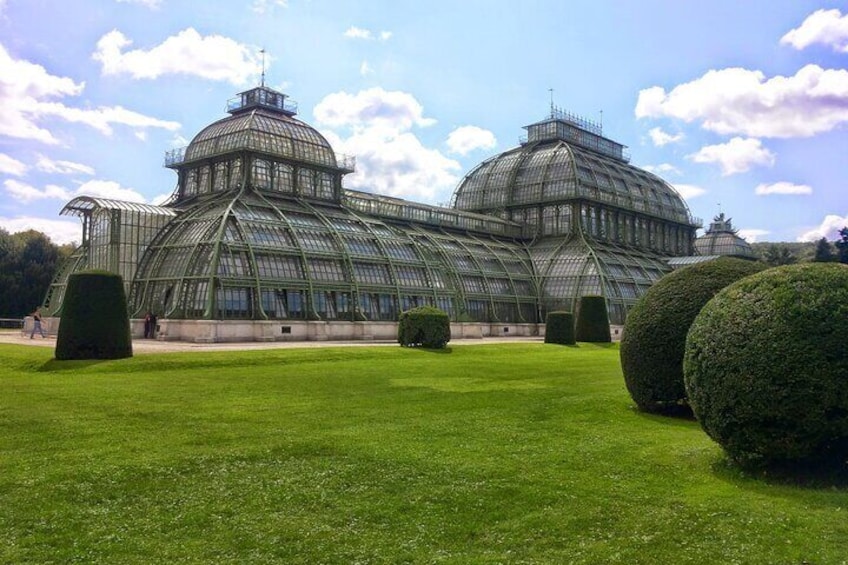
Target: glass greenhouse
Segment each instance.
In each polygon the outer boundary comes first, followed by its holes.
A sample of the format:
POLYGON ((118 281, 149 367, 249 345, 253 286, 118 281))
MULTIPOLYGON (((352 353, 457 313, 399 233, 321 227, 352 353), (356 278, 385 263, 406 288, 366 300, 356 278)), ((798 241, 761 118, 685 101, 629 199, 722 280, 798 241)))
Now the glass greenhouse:
MULTIPOLYGON (((61 212, 82 218, 83 242, 52 284, 45 305, 51 315, 59 315, 68 274, 87 268, 106 269, 123 275, 132 318, 156 311, 160 320, 256 323, 343 322, 394 323, 402 311, 418 305, 434 305, 448 312, 453 321, 501 325, 504 332, 517 325, 536 326, 550 310, 573 310, 580 295, 606 295, 613 324, 622 324, 628 309, 649 286, 669 270, 668 257, 691 254, 697 223, 676 191, 658 177, 630 165, 623 146, 603 137, 598 126, 552 108, 551 117, 527 127, 528 137, 520 146, 487 160, 470 172, 457 187, 451 208, 421 204, 343 188, 342 176, 355 170, 355 160, 335 153, 321 133, 296 118, 296 106, 283 94, 263 86, 244 92, 229 104, 229 115, 200 131, 187 148, 166 153, 165 165, 177 173, 177 186, 167 204, 155 206, 84 197, 73 199, 61 212)), ((255 338, 280 339, 292 326, 279 325, 255 338)), ((193 339, 230 339, 209 329, 193 339)), ((190 335, 184 329, 168 338, 183 339, 190 335)))

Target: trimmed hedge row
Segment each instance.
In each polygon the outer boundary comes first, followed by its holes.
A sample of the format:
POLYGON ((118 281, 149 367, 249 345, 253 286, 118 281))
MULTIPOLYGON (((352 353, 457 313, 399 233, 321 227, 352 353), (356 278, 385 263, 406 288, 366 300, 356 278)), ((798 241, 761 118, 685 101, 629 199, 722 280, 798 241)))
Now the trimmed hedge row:
POLYGON ((583 296, 580 300, 577 314, 575 334, 576 341, 595 343, 608 343, 612 341, 610 332, 608 311, 605 298, 602 296, 583 296))
POLYGON ((683 377, 683 360, 687 334, 693 321, 703 307, 717 292, 731 283, 762 270, 764 266, 760 263, 733 258, 725 257, 690 266, 668 274, 651 287, 630 311, 626 320, 620 347, 620 359, 627 389, 640 410, 656 413, 675 413, 688 410, 683 377))
POLYGON ((429 306, 422 306, 403 312, 400 316, 398 328, 398 342, 403 346, 407 347, 444 348, 450 340, 450 320, 448 314, 437 308, 429 306))
POLYGON ((65 294, 56 345, 55 356, 57 360, 92 359, 118 359, 132 356, 132 345, 129 318, 122 276, 104 271, 83 271, 69 276, 65 294))
POLYGON ((557 344, 572 345, 576 343, 575 334, 575 325, 573 313, 556 311, 547 313, 546 320, 544 342, 557 344))
POLYGON ((774 268, 743 279, 725 288, 706 304, 693 323, 686 342, 684 364, 685 386, 693 412, 708 435, 720 444, 731 459, 745 467, 780 465, 796 468, 795 463, 836 463, 844 467, 848 455, 848 266, 828 263, 810 263, 774 268))

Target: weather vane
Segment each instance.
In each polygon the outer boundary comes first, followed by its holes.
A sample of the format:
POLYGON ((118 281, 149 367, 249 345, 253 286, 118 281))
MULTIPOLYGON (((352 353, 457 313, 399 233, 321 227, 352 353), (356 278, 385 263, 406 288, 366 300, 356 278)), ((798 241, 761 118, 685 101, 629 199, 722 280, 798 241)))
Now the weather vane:
POLYGON ((265 85, 265 55, 266 51, 263 47, 260 51, 262 63, 261 82, 261 86, 264 87, 265 85))

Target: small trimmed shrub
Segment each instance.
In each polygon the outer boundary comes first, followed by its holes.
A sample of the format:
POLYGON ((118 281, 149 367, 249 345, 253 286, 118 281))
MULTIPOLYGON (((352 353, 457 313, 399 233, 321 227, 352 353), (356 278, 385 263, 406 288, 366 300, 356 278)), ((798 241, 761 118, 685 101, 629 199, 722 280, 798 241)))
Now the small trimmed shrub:
POLYGON ((576 327, 576 341, 595 343, 606 343, 611 342, 608 311, 605 298, 602 296, 581 296, 577 314, 576 327))
POLYGON ((551 343, 569 345, 575 344, 574 315, 570 312, 549 312, 546 317, 546 321, 544 343, 551 343))
POLYGON ((685 385, 693 412, 708 435, 719 443, 732 460, 745 467, 774 467, 800 468, 835 463, 844 466, 848 457, 848 290, 848 266, 824 263, 808 263, 773 268, 740 280, 721 291, 705 305, 694 321, 687 338, 684 361, 685 385))
POLYGON ((450 320, 448 314, 437 308, 429 306, 422 306, 403 312, 400 316, 398 328, 398 342, 403 346, 407 347, 444 348, 450 340, 450 320))
POLYGON ((704 305, 721 289, 742 278, 760 271, 764 268, 762 263, 735 258, 723 257, 713 261, 697 264, 672 272, 661 279, 648 290, 631 309, 626 320, 620 347, 620 356, 625 383, 631 397, 641 411, 656 413, 676 414, 689 412, 683 378, 683 360, 687 333, 693 321, 704 305))
POLYGON ((58 333, 55 354, 57 360, 90 359, 119 359, 133 356, 128 312, 122 277, 112 273, 101 271, 86 271, 69 275, 58 333))

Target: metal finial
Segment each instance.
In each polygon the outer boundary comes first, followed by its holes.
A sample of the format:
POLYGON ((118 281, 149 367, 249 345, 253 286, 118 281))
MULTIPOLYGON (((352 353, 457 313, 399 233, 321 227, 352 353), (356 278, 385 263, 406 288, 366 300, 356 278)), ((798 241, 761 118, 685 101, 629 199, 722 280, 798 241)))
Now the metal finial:
POLYGON ((265 54, 266 52, 264 48, 260 50, 262 61, 261 83, 261 86, 264 87, 265 85, 265 54))
POLYGON ((551 117, 554 117, 554 105, 553 94, 554 90, 553 88, 549 88, 550 98, 550 107, 551 117))

